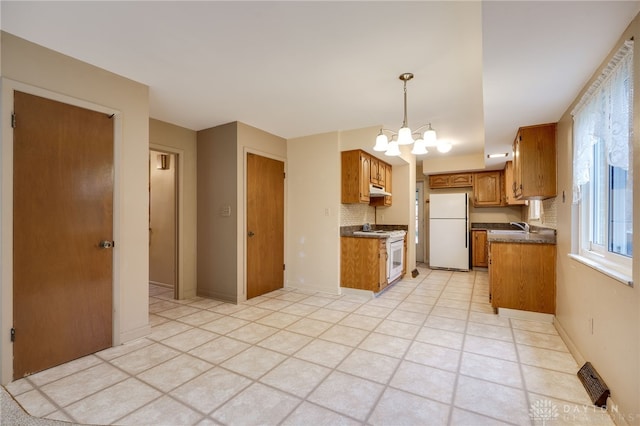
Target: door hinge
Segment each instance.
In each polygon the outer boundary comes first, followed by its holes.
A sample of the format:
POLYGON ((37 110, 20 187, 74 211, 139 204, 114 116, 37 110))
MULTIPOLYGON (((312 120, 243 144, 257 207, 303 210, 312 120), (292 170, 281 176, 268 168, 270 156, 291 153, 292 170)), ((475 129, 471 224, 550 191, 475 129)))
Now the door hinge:
POLYGON ((286 172, 283 173, 283 178, 286 179, 286 172))
POLYGON ((10 333, 10 338, 11 342, 14 342, 15 340, 15 328, 11 328, 10 333))
POLYGON ((16 128, 16 115, 17 114, 13 113, 11 115, 11 126, 12 128, 16 128))
POLYGON ((286 270, 286 264, 283 264, 283 270, 286 270))

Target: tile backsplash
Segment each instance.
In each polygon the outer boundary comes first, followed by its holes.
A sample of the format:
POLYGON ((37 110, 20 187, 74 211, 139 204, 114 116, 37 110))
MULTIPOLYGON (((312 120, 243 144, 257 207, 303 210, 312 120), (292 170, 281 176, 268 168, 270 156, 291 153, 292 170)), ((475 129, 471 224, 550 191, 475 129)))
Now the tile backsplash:
POLYGON ((367 204, 341 204, 340 215, 340 226, 352 226, 361 225, 365 223, 375 224, 375 207, 370 206, 367 204))

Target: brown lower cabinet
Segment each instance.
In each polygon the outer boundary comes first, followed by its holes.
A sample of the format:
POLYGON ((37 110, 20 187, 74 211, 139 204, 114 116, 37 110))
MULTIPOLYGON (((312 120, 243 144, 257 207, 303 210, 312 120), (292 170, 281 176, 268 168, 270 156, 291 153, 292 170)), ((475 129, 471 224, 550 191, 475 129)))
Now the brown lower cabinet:
POLYGON ((488 266, 487 234, 487 230, 472 230, 472 267, 478 267, 487 268, 488 266))
POLYGON ((341 287, 353 288, 372 291, 376 293, 384 289, 387 285, 387 259, 386 240, 382 238, 373 238, 341 237, 341 287))
POLYGON ((489 242, 489 271, 491 304, 495 308, 506 308, 551 314, 555 314, 556 282, 556 246, 552 244, 489 242))

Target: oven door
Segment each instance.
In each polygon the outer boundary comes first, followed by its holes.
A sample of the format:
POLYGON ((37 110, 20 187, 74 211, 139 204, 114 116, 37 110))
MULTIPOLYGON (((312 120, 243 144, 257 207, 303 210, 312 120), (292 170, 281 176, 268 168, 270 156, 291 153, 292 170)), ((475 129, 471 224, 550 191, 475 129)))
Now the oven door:
POLYGON ((387 267, 388 275, 388 283, 392 282, 401 276, 403 268, 403 259, 404 243, 404 239, 394 241, 390 241, 387 248, 388 254, 388 269, 387 267))

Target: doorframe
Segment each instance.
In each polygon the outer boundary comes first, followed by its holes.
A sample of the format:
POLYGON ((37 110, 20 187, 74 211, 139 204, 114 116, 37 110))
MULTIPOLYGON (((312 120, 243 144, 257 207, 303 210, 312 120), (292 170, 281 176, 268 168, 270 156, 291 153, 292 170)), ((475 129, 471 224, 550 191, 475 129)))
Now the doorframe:
MULTIPOLYGON (((287 172, 287 163, 286 158, 270 153, 244 146, 242 157, 243 161, 242 169, 243 177, 242 181, 243 195, 241 198, 242 206, 242 221, 238 221, 241 227, 238 231, 238 235, 242 237, 238 252, 241 252, 242 264, 242 279, 238 280, 237 296, 237 303, 247 301, 247 250, 246 243, 247 221, 247 158, 248 154, 253 154, 283 162, 285 175, 283 192, 284 198, 283 213, 284 221, 283 244, 283 253, 285 264, 287 263, 287 229, 288 225, 287 214, 287 180, 286 176, 287 172)), ((286 287, 287 277, 286 268, 283 272, 283 287, 286 287)))
POLYGON ((425 192, 424 194, 425 181, 421 180, 416 182, 416 190, 418 198, 418 229, 415 230, 418 236, 419 243, 416 248, 416 262, 418 262, 418 258, 421 258, 420 262, 425 263, 426 255, 426 248, 425 239, 426 235, 425 228, 425 192), (422 244, 422 250, 420 254, 418 251, 418 247, 422 244))
POLYGON ((176 274, 176 281, 174 291, 174 299, 180 300, 184 298, 184 290, 182 284, 184 281, 184 252, 183 248, 185 243, 184 238, 184 220, 185 216, 184 211, 184 150, 177 148, 149 142, 149 152, 152 150, 161 151, 175 156, 177 165, 175 186, 176 194, 176 274))
POLYGON ((120 297, 121 254, 117 242, 121 240, 120 217, 122 213, 121 198, 121 165, 120 161, 122 150, 122 112, 118 110, 6 78, 0 77, 0 115, 2 122, 2 130, 0 134, 0 162, 1 166, 0 211, 0 257, 2 264, 2 271, 0 275, 0 383, 7 384, 13 380, 13 346, 10 342, 10 331, 13 325, 13 132, 11 121, 11 114, 14 108, 14 90, 98 112, 113 115, 114 123, 114 139, 113 143, 114 153, 113 218, 113 238, 117 245, 113 249, 112 302, 113 306, 112 327, 112 346, 121 344, 120 297))

